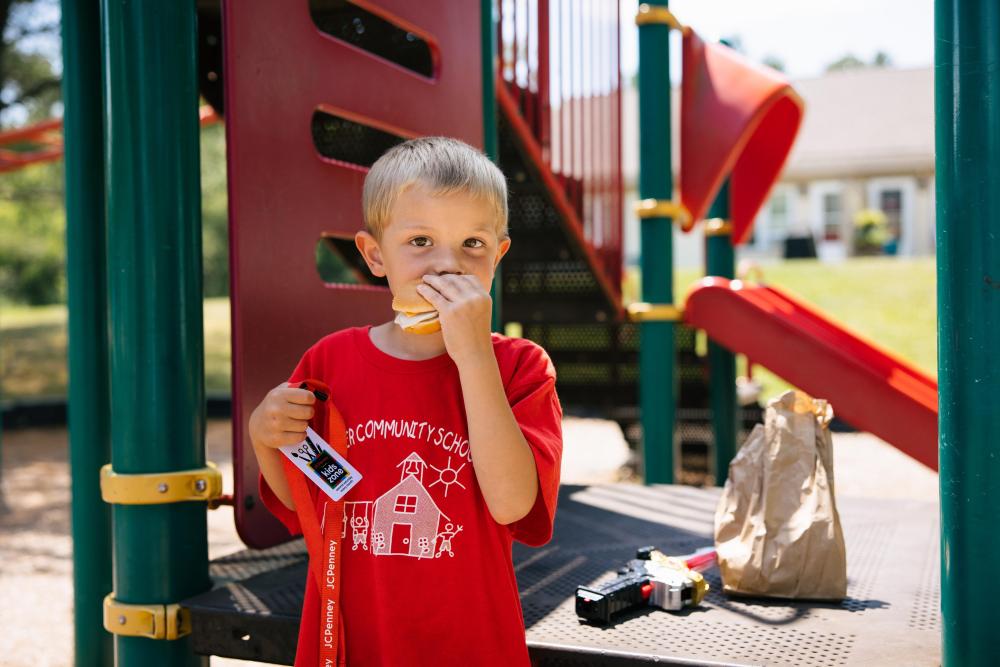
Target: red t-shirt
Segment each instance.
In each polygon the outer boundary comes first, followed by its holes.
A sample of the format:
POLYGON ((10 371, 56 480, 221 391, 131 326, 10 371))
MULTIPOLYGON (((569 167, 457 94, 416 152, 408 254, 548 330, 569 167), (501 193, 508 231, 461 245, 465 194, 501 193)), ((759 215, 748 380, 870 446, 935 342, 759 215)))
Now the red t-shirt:
MULTIPOLYGON (((562 411, 555 390, 555 370, 545 351, 532 341, 492 334, 493 346, 508 402, 534 457, 539 481, 538 498, 528 515, 511 525, 498 524, 491 516, 478 485, 472 464, 464 402, 457 367, 447 354, 421 361, 398 359, 380 350, 369 340, 369 326, 341 330, 322 339, 303 355, 289 382, 312 378, 326 382, 348 430, 348 457, 363 479, 345 495, 341 597, 348 665, 512 666, 529 664, 521 605, 511 557, 512 539, 537 547, 551 539, 559 483, 562 411)), ((317 665, 321 621, 318 590, 314 578, 307 577, 295 666, 317 665)), ((261 477, 261 496, 266 506, 295 534, 302 532, 297 517, 279 501, 261 477)), ((310 483, 319 518, 325 496, 310 483)))

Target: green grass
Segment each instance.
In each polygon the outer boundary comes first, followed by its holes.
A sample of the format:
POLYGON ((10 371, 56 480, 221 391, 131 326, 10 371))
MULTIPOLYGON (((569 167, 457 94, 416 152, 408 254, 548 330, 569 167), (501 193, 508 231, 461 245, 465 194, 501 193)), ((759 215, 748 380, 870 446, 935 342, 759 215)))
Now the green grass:
MULTIPOLYGON (((822 264, 814 260, 787 261, 763 267, 765 281, 792 292, 853 331, 906 359, 934 376, 936 367, 936 317, 935 266, 933 258, 915 259, 861 258, 834 265, 822 264)), ((0 306, 0 390, 5 400, 31 397, 64 395, 66 384, 66 308, 61 306, 32 307, 0 306)), ((207 299, 204 305, 206 392, 228 393, 230 380, 230 326, 228 300, 224 298, 207 299)), ((789 386, 757 366, 753 375, 764 384, 764 397, 771 397, 789 386)), ((676 298, 681 299, 692 283, 701 276, 697 271, 679 271, 675 281, 676 298)), ((625 286, 626 301, 637 299, 638 272, 628 273, 625 286)))
MULTIPOLYGON (((66 310, 64 306, 27 307, 7 306, 0 309, 0 395, 5 400, 58 396, 65 396, 67 383, 66 353, 67 345, 66 310)), ((230 323, 228 298, 212 298, 204 301, 205 359, 206 391, 210 393, 228 393, 230 389, 230 323)))

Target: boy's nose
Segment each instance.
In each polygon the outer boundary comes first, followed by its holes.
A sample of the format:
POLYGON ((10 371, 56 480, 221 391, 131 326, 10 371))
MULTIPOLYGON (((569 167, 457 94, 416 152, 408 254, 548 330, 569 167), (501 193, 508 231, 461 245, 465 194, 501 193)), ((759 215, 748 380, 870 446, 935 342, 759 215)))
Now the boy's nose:
POLYGON ((430 263, 433 270, 431 273, 441 276, 450 274, 455 275, 460 275, 464 273, 462 269, 463 265, 463 261, 460 250, 458 250, 442 246, 438 248, 439 252, 434 256, 430 263))

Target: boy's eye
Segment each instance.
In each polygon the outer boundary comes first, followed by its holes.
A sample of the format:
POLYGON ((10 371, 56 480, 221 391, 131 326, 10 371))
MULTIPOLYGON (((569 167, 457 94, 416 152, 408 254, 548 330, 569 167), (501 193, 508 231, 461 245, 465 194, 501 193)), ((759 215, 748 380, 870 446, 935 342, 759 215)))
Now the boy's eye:
POLYGON ((470 246, 476 248, 480 248, 485 247, 486 244, 481 239, 471 238, 467 239, 466 243, 472 242, 474 244, 479 244, 470 246))
POLYGON ((430 239, 426 237, 415 237, 417 238, 411 239, 410 243, 419 247, 425 247, 430 244, 430 239))

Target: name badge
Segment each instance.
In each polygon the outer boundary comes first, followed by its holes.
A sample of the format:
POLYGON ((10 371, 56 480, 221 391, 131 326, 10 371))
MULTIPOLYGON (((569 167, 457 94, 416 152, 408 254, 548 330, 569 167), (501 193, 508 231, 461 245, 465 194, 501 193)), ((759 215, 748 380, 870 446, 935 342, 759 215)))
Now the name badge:
POLYGON ((325 493, 335 501, 340 500, 361 478, 360 473, 343 457, 311 428, 307 427, 306 438, 300 443, 279 448, 281 452, 325 493))

